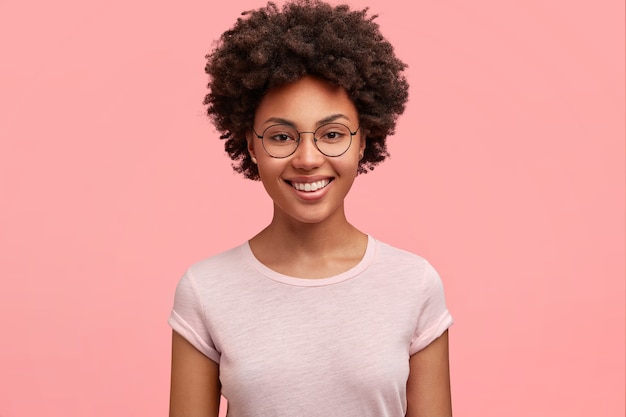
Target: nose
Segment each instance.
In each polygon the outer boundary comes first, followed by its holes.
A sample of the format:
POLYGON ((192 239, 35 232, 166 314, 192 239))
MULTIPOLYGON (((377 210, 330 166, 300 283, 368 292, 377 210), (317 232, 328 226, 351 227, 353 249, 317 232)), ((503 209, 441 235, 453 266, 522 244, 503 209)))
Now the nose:
POLYGON ((299 144, 292 158, 292 165, 296 168, 306 170, 310 170, 318 167, 322 165, 324 161, 324 156, 316 147, 314 140, 313 132, 300 132, 300 139, 299 144))

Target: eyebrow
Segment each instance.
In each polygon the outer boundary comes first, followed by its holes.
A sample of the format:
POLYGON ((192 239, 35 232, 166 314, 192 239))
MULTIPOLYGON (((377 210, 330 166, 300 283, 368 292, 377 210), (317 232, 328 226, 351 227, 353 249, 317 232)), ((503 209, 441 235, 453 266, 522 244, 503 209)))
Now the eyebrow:
MULTIPOLYGON (((320 126, 324 124, 333 122, 339 119, 345 119, 348 121, 352 120, 349 117, 343 114, 333 114, 326 117, 316 122, 316 126, 320 126)), ((276 117, 272 117, 265 120, 263 124, 271 123, 286 124, 295 127, 296 123, 288 119, 280 118, 276 117)))

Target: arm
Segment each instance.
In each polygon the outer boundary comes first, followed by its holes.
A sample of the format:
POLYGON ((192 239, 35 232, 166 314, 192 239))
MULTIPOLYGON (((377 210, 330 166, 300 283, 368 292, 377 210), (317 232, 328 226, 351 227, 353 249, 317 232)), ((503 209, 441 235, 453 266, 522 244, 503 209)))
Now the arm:
POLYGON ((169 417, 218 417, 220 396, 219 369, 218 364, 205 356, 174 330, 172 336, 172 358, 170 404, 169 417))
POLYGON ((407 384, 407 412, 406 417, 451 417, 452 413, 449 370, 448 334, 447 329, 441 336, 432 342, 425 348, 410 357, 410 372, 407 384))

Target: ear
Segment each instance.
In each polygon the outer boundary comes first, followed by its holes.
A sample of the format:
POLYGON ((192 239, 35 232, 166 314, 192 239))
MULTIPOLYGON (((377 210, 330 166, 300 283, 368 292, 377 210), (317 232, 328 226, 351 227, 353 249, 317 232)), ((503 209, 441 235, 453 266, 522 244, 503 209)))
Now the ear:
POLYGON ((360 135, 359 151, 360 159, 359 157, 360 161, 363 157, 366 146, 366 138, 364 134, 360 135))
POLYGON ((253 161, 256 161, 256 157, 254 149, 254 136, 251 131, 246 133, 247 148, 248 152, 250 155, 253 161))

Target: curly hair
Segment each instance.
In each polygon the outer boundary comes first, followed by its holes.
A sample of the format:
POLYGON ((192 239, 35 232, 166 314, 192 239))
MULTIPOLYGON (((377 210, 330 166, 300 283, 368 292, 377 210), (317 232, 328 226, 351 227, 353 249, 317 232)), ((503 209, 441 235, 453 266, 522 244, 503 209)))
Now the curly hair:
POLYGON ((333 6, 318 0, 295 0, 282 6, 282 10, 270 1, 266 7, 243 13, 231 29, 223 33, 212 52, 206 55, 207 61, 205 71, 209 75, 208 92, 204 100, 209 116, 225 141, 225 150, 233 161, 233 168, 248 179, 259 180, 259 173, 247 150, 246 132, 251 131, 256 109, 266 92, 275 87, 296 81, 307 75, 319 77, 345 89, 358 111, 360 126, 366 137, 365 153, 359 164, 358 173, 365 173, 389 156, 386 145, 386 137, 394 133, 397 117, 403 113, 408 96, 408 84, 402 72, 407 66, 395 56, 392 45, 381 35, 378 24, 373 21, 378 15, 367 17, 368 8, 354 12, 346 5, 333 6))

